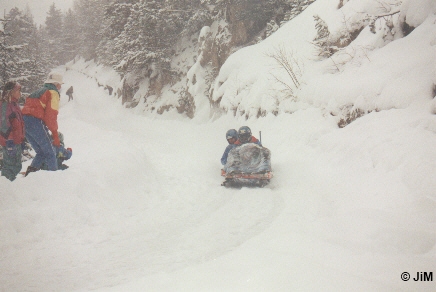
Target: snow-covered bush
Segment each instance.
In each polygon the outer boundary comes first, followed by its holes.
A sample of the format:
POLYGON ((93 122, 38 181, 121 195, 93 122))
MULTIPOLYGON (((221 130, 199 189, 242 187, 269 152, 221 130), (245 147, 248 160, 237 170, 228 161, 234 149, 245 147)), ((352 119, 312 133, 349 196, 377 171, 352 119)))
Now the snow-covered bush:
POLYGON ((193 118, 195 114, 195 109, 196 109, 194 100, 192 96, 188 91, 185 90, 180 92, 180 96, 178 102, 179 102, 179 106, 177 108, 178 112, 181 113, 185 113, 189 118, 193 118))
POLYGON ((317 36, 314 38, 313 43, 317 50, 317 56, 321 57, 325 57, 327 58, 334 54, 338 49, 337 46, 334 46, 330 38, 330 33, 328 27, 328 26, 325 21, 321 19, 318 15, 314 15, 315 25, 315 27, 317 31, 317 36))

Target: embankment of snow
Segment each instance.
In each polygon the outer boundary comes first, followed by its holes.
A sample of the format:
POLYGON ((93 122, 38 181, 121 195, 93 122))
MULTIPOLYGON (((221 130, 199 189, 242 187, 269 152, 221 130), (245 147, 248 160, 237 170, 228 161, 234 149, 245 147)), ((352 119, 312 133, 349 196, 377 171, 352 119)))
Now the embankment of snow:
MULTIPOLYGON (((433 87, 436 82, 435 55, 436 16, 430 13, 418 22, 417 28, 405 38, 397 38, 401 33, 401 20, 398 13, 394 13, 388 20, 392 22, 392 31, 388 30, 388 22, 380 20, 375 23, 376 31, 372 33, 364 16, 377 12, 375 1, 349 1, 338 11, 336 2, 321 0, 315 2, 301 14, 282 27, 262 43, 242 49, 230 56, 223 66, 215 84, 213 98, 225 110, 244 116, 256 116, 267 113, 292 112, 312 106, 317 107, 338 116, 338 120, 343 117, 342 112, 347 108, 351 111, 359 109, 365 112, 394 108, 405 108, 416 102, 430 102, 434 95, 433 87), (344 30, 350 30, 354 23, 363 23, 363 29, 353 41, 329 58, 321 61, 317 60, 312 42, 316 34, 315 23, 312 15, 319 15, 328 25, 331 35, 344 34, 344 30), (300 85, 297 89, 282 66, 281 70, 269 55, 277 53, 277 48, 283 48, 291 59, 295 60, 294 68, 296 73, 302 72, 301 76, 297 75, 300 85), (294 95, 284 94, 283 82, 293 89, 294 95)), ((401 7, 401 15, 422 16, 417 4, 410 1, 401 7)), ((431 1, 426 1, 426 6, 433 5, 431 1)), ((391 13, 397 7, 393 5, 391 13)))

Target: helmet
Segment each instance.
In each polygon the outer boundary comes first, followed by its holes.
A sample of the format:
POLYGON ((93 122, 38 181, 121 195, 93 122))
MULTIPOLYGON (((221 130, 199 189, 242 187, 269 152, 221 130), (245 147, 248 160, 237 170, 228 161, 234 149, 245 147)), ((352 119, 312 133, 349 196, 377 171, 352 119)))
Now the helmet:
POLYGON ((246 126, 241 126, 243 127, 239 128, 238 134, 240 142, 245 143, 249 142, 252 135, 251 130, 250 128, 246 126))
POLYGON ((233 138, 236 140, 238 139, 238 133, 235 129, 231 129, 227 131, 226 134, 226 138, 227 140, 233 138))

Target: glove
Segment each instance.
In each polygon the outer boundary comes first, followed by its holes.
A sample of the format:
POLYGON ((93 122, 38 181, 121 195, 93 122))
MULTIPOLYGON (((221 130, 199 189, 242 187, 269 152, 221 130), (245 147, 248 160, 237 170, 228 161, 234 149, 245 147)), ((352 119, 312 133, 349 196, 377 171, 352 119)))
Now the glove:
POLYGON ((14 156, 16 154, 16 150, 15 145, 13 141, 14 140, 7 140, 6 143, 7 154, 10 156, 14 156))
POLYGON ((72 155, 72 148, 67 148, 66 151, 66 155, 65 156, 66 160, 70 159, 72 155))
POLYGON ((62 146, 58 146, 60 147, 56 147, 57 153, 57 158, 62 158, 63 160, 67 160, 71 158, 72 154, 72 149, 70 148, 66 149, 62 146))

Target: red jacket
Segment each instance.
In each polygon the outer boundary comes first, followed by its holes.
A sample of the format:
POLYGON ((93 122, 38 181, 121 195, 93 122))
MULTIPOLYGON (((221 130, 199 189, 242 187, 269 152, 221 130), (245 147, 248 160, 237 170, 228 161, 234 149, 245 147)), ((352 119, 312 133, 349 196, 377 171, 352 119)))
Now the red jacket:
MULTIPOLYGON (((14 144, 21 144, 24 140, 25 133, 24 130, 24 123, 21 112, 20 108, 16 102, 7 103, 6 117, 5 122, 7 123, 6 127, 9 128, 10 126, 10 134, 6 138, 0 135, 0 146, 6 146, 6 140, 12 139, 14 142, 14 144)), ((2 111, 3 105, 4 102, 0 102, 0 111, 2 111)), ((0 119, 3 113, 0 112, 0 119)))
MULTIPOLYGON (((256 138, 253 136, 252 136, 249 142, 246 143, 254 143, 260 146, 261 146, 260 141, 256 138)), ((242 142, 238 139, 234 144, 240 146, 238 145, 246 144, 244 143, 240 143, 242 142)))
POLYGON ((22 111, 23 115, 28 115, 42 120, 51 132, 53 137, 53 145, 60 146, 60 143, 58 135, 58 127, 57 118, 59 107, 60 98, 59 93, 55 85, 46 83, 43 87, 38 90, 34 92, 27 98, 22 111))

